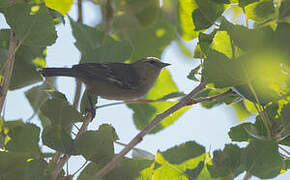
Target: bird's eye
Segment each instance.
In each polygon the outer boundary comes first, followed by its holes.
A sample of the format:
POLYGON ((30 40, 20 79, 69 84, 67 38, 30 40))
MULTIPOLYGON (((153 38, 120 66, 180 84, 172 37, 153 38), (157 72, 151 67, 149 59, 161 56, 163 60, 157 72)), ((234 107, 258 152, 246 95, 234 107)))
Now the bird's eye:
POLYGON ((148 61, 149 63, 154 65, 155 64, 159 64, 157 62, 153 60, 150 60, 148 61))

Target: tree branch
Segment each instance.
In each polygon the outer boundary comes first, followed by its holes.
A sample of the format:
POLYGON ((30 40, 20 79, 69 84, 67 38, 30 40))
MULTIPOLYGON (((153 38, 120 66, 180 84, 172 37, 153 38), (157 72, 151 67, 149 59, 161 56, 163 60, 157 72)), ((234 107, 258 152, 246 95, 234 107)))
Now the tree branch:
MULTIPOLYGON (((10 34, 10 38, 8 54, 8 58, 6 61, 7 63, 5 69, 5 74, 1 85, 0 94, 0 114, 2 111, 9 87, 12 74, 15 60, 15 53, 17 49, 17 43, 15 34, 13 30, 11 28, 10 34)), ((14 2, 14 0, 10 0, 10 3, 13 4, 14 2)))
MULTIPOLYGON (((59 158, 59 160, 55 168, 52 172, 51 175, 53 180, 56 180, 58 175, 61 171, 62 170, 64 165, 68 160, 70 157, 70 155, 63 155, 62 159, 61 157, 60 159, 61 153, 59 152, 57 152, 54 158, 57 158, 57 161, 59 158)), ((76 88, 75 95, 73 101, 73 106, 76 110, 77 109, 79 104, 81 93, 81 91, 82 85, 80 80, 76 79, 76 88)), ((75 141, 80 135, 80 134, 86 131, 88 125, 92 119, 92 117, 90 113, 88 113, 82 125, 75 138, 75 141)), ((83 14, 82 16, 83 11, 82 4, 82 0, 78 0, 77 2, 78 12, 78 17, 77 21, 78 23, 82 23, 83 21, 83 14)), ((72 131, 72 128, 69 130, 72 131)))
MULTIPOLYGON (((57 165, 53 171, 52 171, 51 175, 53 180, 56 180, 58 175, 61 171, 62 170, 64 165, 68 160, 70 157, 70 155, 64 155, 59 161, 57 165)), ((92 114, 90 113, 88 113, 85 118, 79 131, 76 136, 74 140, 77 140, 83 132, 85 132, 89 124, 92 120, 92 114)))
POLYGON ((192 100, 192 98, 205 88, 206 83, 202 81, 200 84, 185 97, 179 102, 162 113, 157 115, 144 129, 133 138, 127 146, 104 167, 99 171, 96 173, 96 177, 99 178, 103 177, 105 175, 113 169, 127 153, 139 143, 142 141, 143 137, 147 134, 159 124, 162 120, 183 107, 188 105, 192 100))

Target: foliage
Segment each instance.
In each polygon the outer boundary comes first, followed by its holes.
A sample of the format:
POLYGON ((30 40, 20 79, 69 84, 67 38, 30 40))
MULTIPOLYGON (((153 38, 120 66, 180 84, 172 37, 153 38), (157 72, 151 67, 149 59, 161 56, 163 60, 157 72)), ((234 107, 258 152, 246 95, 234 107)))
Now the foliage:
MULTIPOLYGON (((114 62, 132 62, 145 56, 155 56, 160 58, 166 47, 175 39, 180 43, 198 38, 198 42, 194 50, 194 58, 200 59, 200 63, 189 73, 188 79, 199 82, 204 80, 208 85, 194 99, 201 100, 230 91, 235 91, 234 95, 202 102, 202 106, 209 109, 221 104, 232 105, 237 111, 240 117, 244 118, 252 114, 255 118, 252 122, 242 123, 230 129, 228 135, 234 143, 244 142, 246 145, 242 148, 236 144, 226 144, 223 150, 214 150, 212 158, 203 146, 192 140, 153 155, 144 150, 135 149, 133 158, 123 158, 118 166, 102 179, 215 179, 233 179, 245 171, 249 175, 265 179, 274 178, 289 168, 289 153, 284 155, 281 150, 282 145, 290 147, 290 88, 289 68, 290 58, 290 0, 180 0, 164 1, 148 0, 144 1, 132 0, 93 0, 102 8, 103 22, 95 27, 85 25, 68 16, 75 42, 75 46, 81 53, 80 63, 101 61, 114 62), (237 20, 241 16, 246 16, 245 20, 237 20), (235 11, 239 14, 227 13, 235 11)), ((8 120, 0 119, 0 179, 51 179, 52 172, 56 168, 58 155, 62 153, 71 156, 79 155, 90 162, 82 171, 78 179, 82 180, 93 179, 96 173, 116 155, 113 144, 118 138, 114 128, 107 124, 100 125, 99 129, 84 132, 76 138, 71 131, 76 122, 84 122, 84 115, 88 103, 84 96, 79 111, 70 104, 65 95, 52 89, 50 82, 27 89, 25 95, 43 127, 20 120, 8 120), (48 155, 42 151, 43 144, 56 152, 48 155)), ((42 80, 40 74, 36 71, 36 67, 45 67, 46 47, 53 46, 57 38, 56 27, 65 17, 73 4, 73 0, 58 1, 54 0, 17 0, 13 4, 8 0, 0 0, 0 9, 11 29, 0 29, 0 53, 1 79, 5 74, 4 70, 6 61, 11 55, 15 55, 15 62, 9 89, 16 90, 36 83, 42 80), (17 39, 17 47, 13 52, 9 52, 10 34, 12 29, 17 39)), ((155 85, 145 97, 150 103, 130 104, 126 105, 133 111, 134 124, 138 130, 142 130, 156 116, 177 103, 185 94, 179 91, 169 71, 163 70, 155 85)), ((165 119, 150 132, 157 133, 171 125, 192 106, 186 106, 165 119)), ((61 179, 72 178, 62 172, 58 175, 61 179)))

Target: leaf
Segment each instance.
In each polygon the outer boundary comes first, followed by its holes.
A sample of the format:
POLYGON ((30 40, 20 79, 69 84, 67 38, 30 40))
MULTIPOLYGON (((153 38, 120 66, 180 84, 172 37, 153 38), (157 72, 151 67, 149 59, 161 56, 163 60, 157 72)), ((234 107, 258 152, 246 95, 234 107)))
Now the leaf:
POLYGON ((0 12, 2 8, 3 9, 4 9, 10 6, 10 4, 9 0, 1 0, 0 3, 0 12))
POLYGON ((78 122, 82 120, 82 116, 81 115, 73 106, 69 104, 65 96, 59 92, 51 92, 50 95, 50 99, 49 99, 42 105, 40 109, 42 114, 44 115, 51 121, 52 125, 57 126, 61 126, 61 127, 66 129, 70 128, 72 123, 74 122, 78 122))
POLYGON ((198 75, 201 68, 202 68, 201 65, 199 65, 192 70, 191 71, 188 75, 187 78, 194 81, 198 82, 200 80, 195 76, 198 75))
POLYGON ((285 105, 284 105, 281 111, 280 116, 280 120, 281 118, 283 128, 287 129, 288 134, 290 134, 290 118, 289 120, 290 114, 290 103, 289 103, 285 105))
POLYGON ((9 129, 8 135, 10 138, 9 142, 6 145, 6 149, 10 152, 20 152, 29 154, 30 156, 37 157, 40 155, 40 149, 38 145, 39 142, 40 128, 33 124, 29 123, 21 123, 17 121, 17 125, 16 123, 15 125, 16 121, 14 121, 15 126, 11 124, 11 122, 3 124, 9 129))
MULTIPOLYGON (((132 104, 126 105, 134 111, 133 117, 135 125, 136 125, 137 129, 142 129, 154 118, 156 113, 160 113, 164 111, 175 104, 177 103, 169 101, 167 102, 155 102, 147 104, 132 104)), ((178 92, 178 90, 169 73, 167 70, 163 70, 161 73, 154 86, 149 92, 146 97, 146 99, 157 100, 169 94, 173 93, 178 92)), ((161 130, 175 122, 184 112, 190 108, 191 107, 186 107, 179 110, 163 120, 162 121, 156 128, 151 131, 151 133, 155 133, 161 130)))
MULTIPOLYGON (((39 65, 35 61, 41 62, 45 64, 45 60, 44 59, 46 55, 42 52, 46 51, 44 47, 31 46, 23 45, 17 50, 15 57, 15 62, 14 66, 11 80, 10 84, 9 89, 12 90, 18 89, 37 82, 41 81, 42 79, 40 75, 36 70, 36 69, 35 65, 39 65)), ((10 30, 8 29, 2 29, 4 30, 0 30, 0 51, 2 47, 3 49, 3 55, 2 58, 0 57, 0 61, 3 57, 4 62, 8 59, 5 56, 5 52, 8 52, 9 40, 10 34, 10 30)))
POLYGON ((11 26, 15 33, 17 38, 22 44, 34 46, 45 46, 52 45, 56 40, 57 36, 53 22, 53 20, 49 14, 47 8, 43 5, 33 5, 25 3, 17 3, 7 8, 7 12, 5 14, 6 19, 8 24, 11 26))
POLYGON ((104 124, 99 127, 99 130, 95 131, 87 131, 81 134, 79 138, 75 141, 73 154, 80 154, 84 156, 86 160, 89 160, 95 162, 95 163, 103 165, 112 159, 114 155, 114 148, 113 143, 117 136, 113 127, 107 124, 104 124))
POLYGON ((195 31, 209 28, 212 24, 213 25, 216 20, 221 16, 225 9, 225 6, 214 1, 210 0, 195 0, 197 7, 192 13, 192 16, 193 22, 195 26, 195 31))
POLYGON ((105 34, 104 32, 88 26, 75 22, 70 18, 71 25, 73 34, 77 41, 75 43, 76 47, 79 49, 82 54, 82 63, 89 62, 122 62, 128 59, 131 55, 132 49, 128 41, 123 40, 119 41, 115 40, 110 36, 105 34))
POLYGON ((248 5, 256 2, 260 0, 239 0, 239 6, 243 8, 248 5))
POLYGON ((155 24, 160 20, 161 15, 161 10, 159 2, 154 0, 141 1, 135 0, 129 0, 131 1, 126 1, 126 3, 115 2, 115 4, 122 13, 118 13, 114 18, 114 25, 112 25, 118 27, 114 30, 116 31, 126 31, 129 29, 143 28, 151 26, 155 24))
POLYGON ((144 57, 152 56, 160 58, 163 51, 168 44, 175 38, 175 34, 173 26, 169 23, 165 21, 160 20, 158 23, 153 26, 146 28, 138 29, 134 29, 130 31, 127 32, 128 38, 130 42, 130 43, 134 49, 131 58, 132 60, 140 59, 144 57))
POLYGON ((290 4, 290 0, 284 0, 283 2, 282 0, 279 10, 279 20, 289 22, 290 11, 289 8, 290 4))
POLYGON ((240 101, 241 102, 235 103, 231 105, 235 111, 237 115, 239 120, 242 120, 250 116, 251 114, 247 109, 244 104, 240 101))
MULTIPOLYGON (((125 157, 122 161, 121 159, 120 165, 115 168, 106 175, 101 179, 108 180, 116 180, 118 179, 123 180, 121 179, 131 180, 136 179, 141 176, 140 172, 151 165, 152 161, 146 160, 138 160, 126 158, 125 157)), ((90 180, 95 178, 96 171, 100 169, 101 168, 99 165, 92 162, 93 163, 88 164, 84 170, 83 170, 78 178, 78 180, 90 180)))
POLYGON ((212 50, 208 55, 204 65, 204 73, 206 80, 210 83, 214 83, 215 87, 219 88, 234 87, 233 89, 239 94, 245 97, 253 102, 258 102, 262 104, 266 104, 271 101, 275 101, 284 97, 288 93, 287 88, 287 74, 283 73, 285 69, 279 64, 286 64, 287 60, 287 57, 280 53, 270 49, 265 49, 265 50, 242 56, 235 60, 229 60, 225 55, 212 50))
POLYGON ((233 54, 233 49, 232 49, 230 36, 228 35, 226 31, 218 31, 215 35, 212 44, 212 49, 213 49, 224 54, 230 59, 232 58, 233 54))
POLYGON ((90 94, 87 90, 85 90, 82 96, 80 106, 80 112, 81 110, 82 114, 85 114, 87 109, 91 108, 91 105, 89 101, 90 101, 89 98, 91 98, 92 104, 94 107, 97 104, 98 100, 98 96, 90 94))
POLYGON ((245 7, 245 13, 247 17, 248 18, 258 22, 263 22, 270 19, 275 17, 275 10, 274 5, 272 0, 261 0, 263 1, 256 2, 249 5, 245 7))
POLYGON ((62 1, 54 0, 44 0, 44 1, 46 5, 46 6, 59 12, 64 16, 67 14, 73 4, 73 0, 66 0, 62 1))
POLYGON ((47 176, 46 167, 47 169, 47 164, 45 160, 31 160, 33 161, 29 161, 27 164, 25 175, 25 179, 36 180, 50 180, 51 178, 48 174, 47 176))
POLYGON ((155 156, 151 153, 147 151, 137 148, 134 148, 132 152, 132 158, 135 159, 141 159, 154 160, 155 156))
POLYGON ((36 86, 32 88, 25 92, 25 95, 28 100, 30 104, 34 110, 35 113, 39 113, 38 112, 43 103, 47 101, 49 97, 47 92, 49 87, 48 86, 47 84, 43 84, 39 86, 36 86))
POLYGON ((205 148, 202 146, 198 144, 193 141, 190 141, 185 143, 174 147, 169 149, 164 152, 161 152, 162 155, 169 163, 174 164, 180 164, 188 160, 199 156, 205 153, 205 148))
POLYGON ((228 133, 228 134, 232 141, 242 142, 245 141, 249 141, 251 137, 248 132, 251 128, 255 128, 253 124, 251 123, 243 123, 237 126, 233 127, 232 127, 228 133))
POLYGON ((160 165, 154 169, 153 175, 152 179, 162 179, 163 176, 169 179, 193 179, 197 177, 202 170, 205 158, 205 148, 202 146, 192 141, 187 142, 169 149, 164 152, 158 152, 155 159, 157 160, 154 162, 160 165))
POLYGON ((278 151, 278 146, 275 142, 271 141, 265 141, 253 140, 246 148, 244 158, 245 158, 247 171, 248 171, 255 176, 265 179, 268 178, 273 178, 279 174, 281 169, 282 169, 282 159, 278 151))
POLYGON ((66 154, 70 154, 72 152, 73 148, 73 140, 69 134, 61 127, 59 126, 53 125, 44 129, 42 133, 42 138, 43 144, 55 150, 66 154))
POLYGON ((12 180, 23 179, 23 175, 25 174, 25 169, 27 165, 26 161, 28 158, 26 154, 24 153, 9 152, 5 152, 1 151, 0 154, 0 159, 1 163, 0 168, 0 179, 3 180, 12 180))
POLYGON ((192 13, 195 8, 196 10, 196 5, 195 1, 189 0, 178 0, 177 9, 177 13, 178 17, 177 26, 178 31, 182 38, 187 41, 191 40, 198 36, 198 32, 194 31, 195 29, 192 18, 192 13))
POLYGON ((207 165, 207 167, 211 175, 211 177, 215 178, 222 177, 227 177, 227 179, 232 179, 244 171, 245 169, 242 159, 242 149, 240 149, 237 145, 231 144, 227 144, 223 150, 224 151, 218 150, 214 151, 213 164, 214 165, 207 165))

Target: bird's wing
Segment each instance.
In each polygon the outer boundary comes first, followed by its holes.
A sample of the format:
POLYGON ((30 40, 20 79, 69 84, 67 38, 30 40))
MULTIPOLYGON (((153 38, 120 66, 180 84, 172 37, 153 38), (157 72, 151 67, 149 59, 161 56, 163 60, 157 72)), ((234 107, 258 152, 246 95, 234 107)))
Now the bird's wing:
POLYGON ((140 78, 136 72, 132 67, 131 65, 119 63, 86 63, 84 64, 80 64, 73 66, 73 68, 80 77, 86 79, 93 79, 107 82, 108 83, 112 84, 124 89, 136 89, 138 86, 140 82, 140 78))

